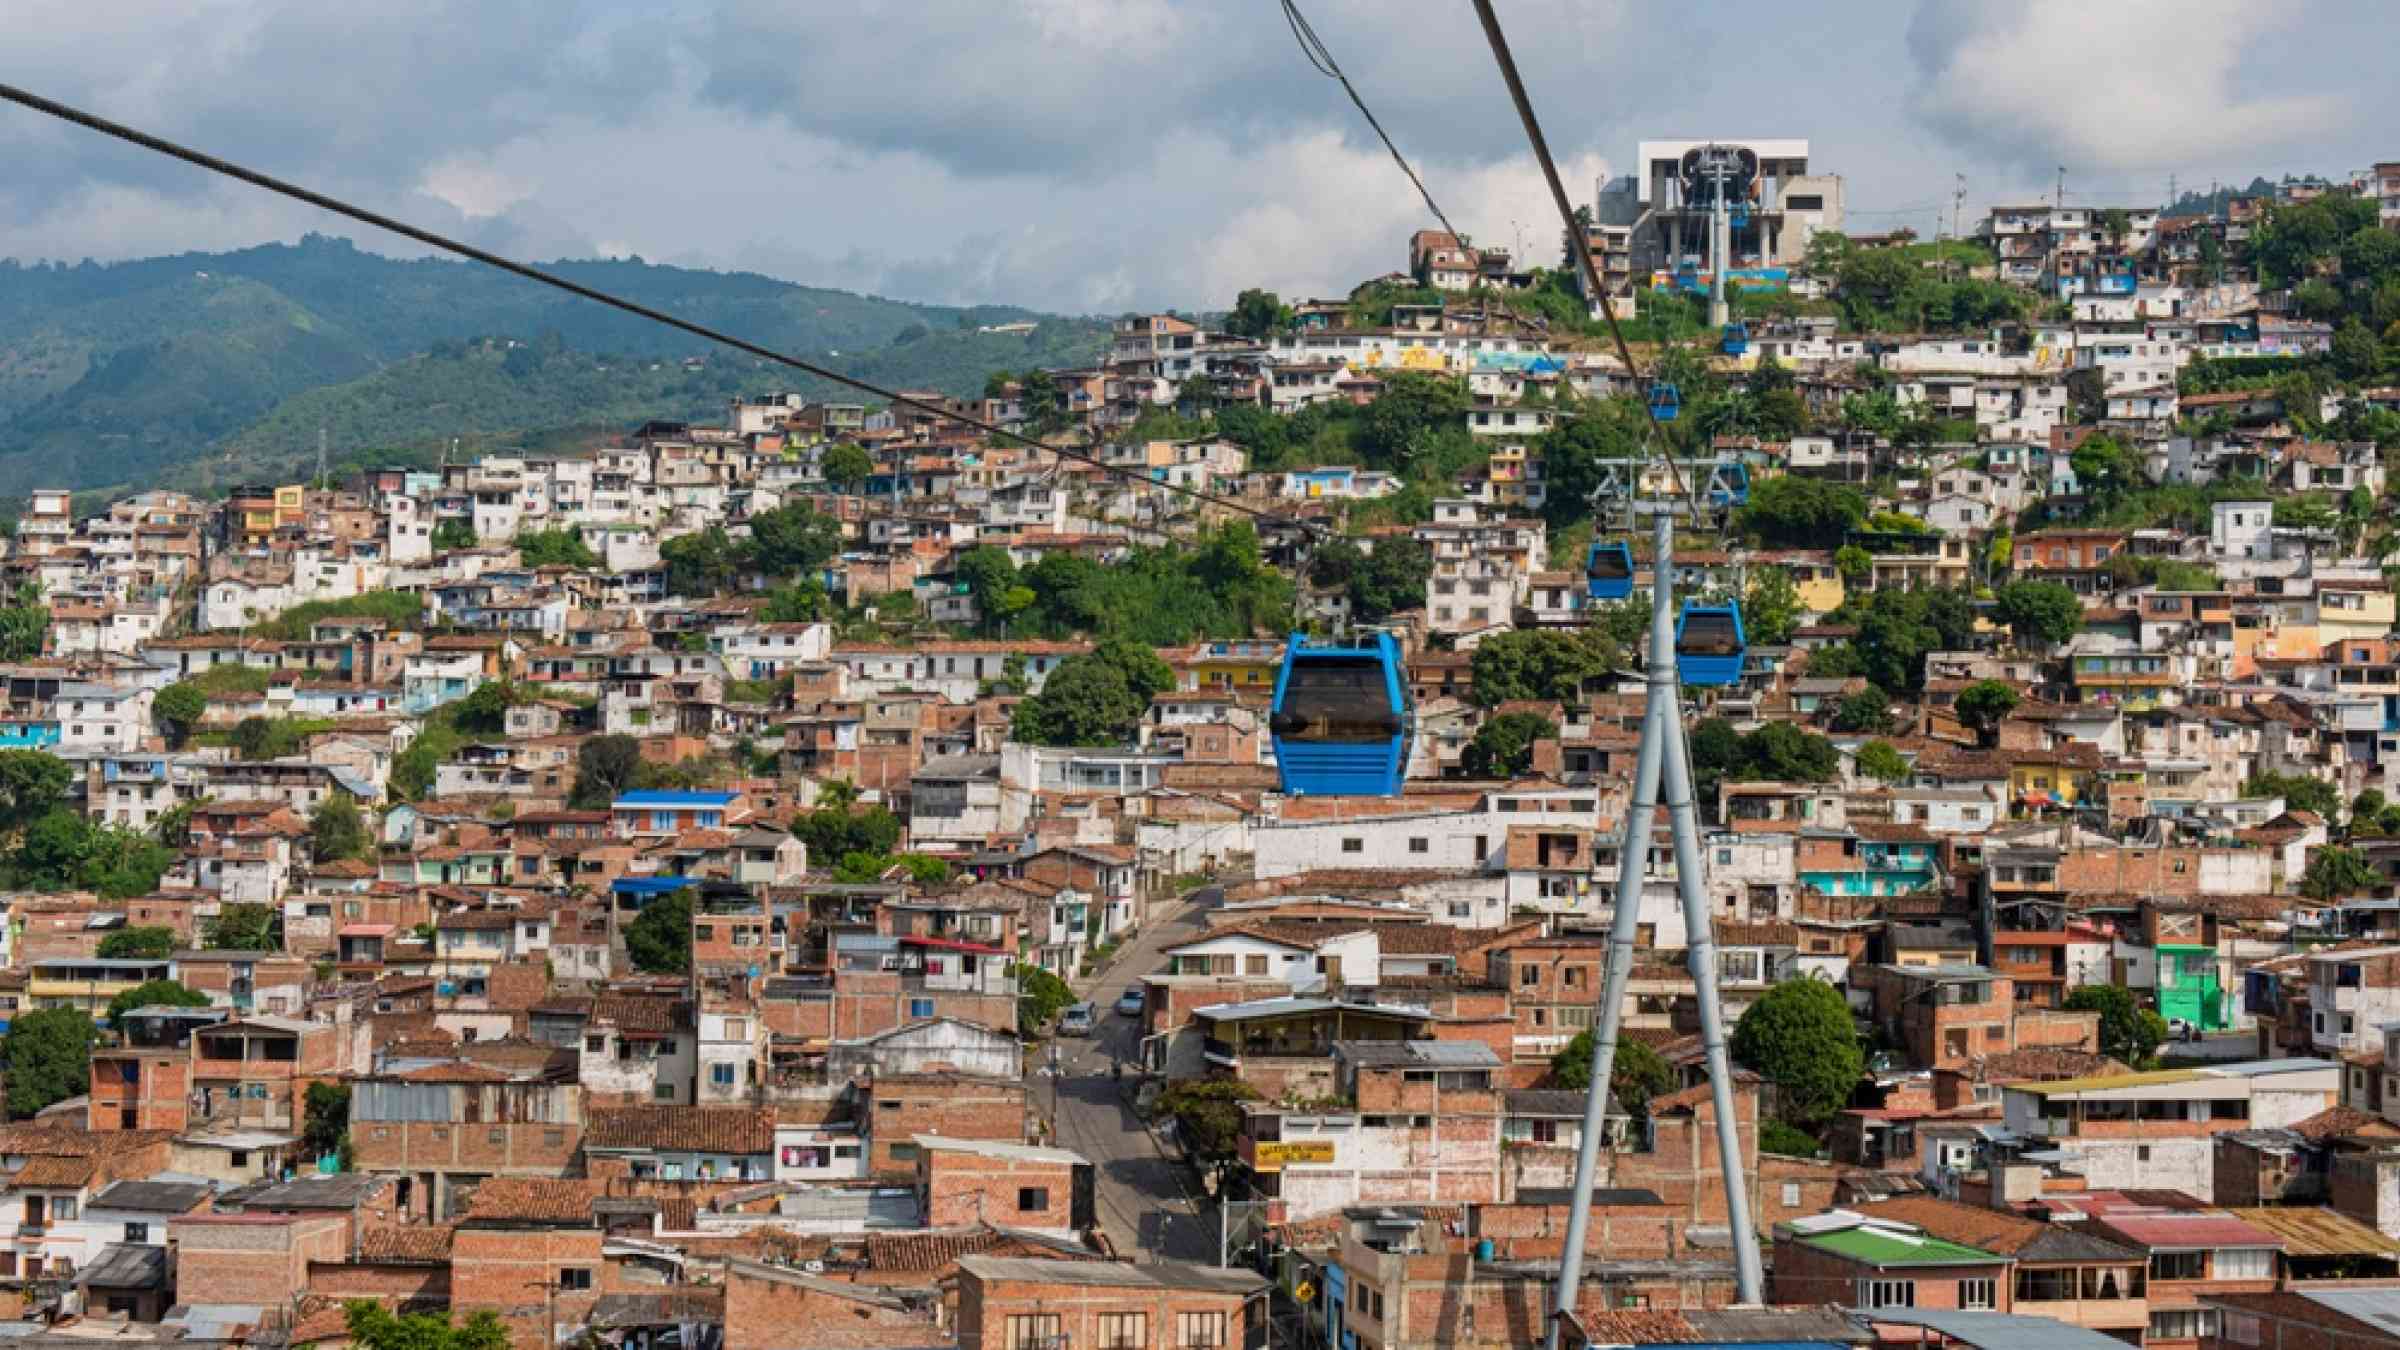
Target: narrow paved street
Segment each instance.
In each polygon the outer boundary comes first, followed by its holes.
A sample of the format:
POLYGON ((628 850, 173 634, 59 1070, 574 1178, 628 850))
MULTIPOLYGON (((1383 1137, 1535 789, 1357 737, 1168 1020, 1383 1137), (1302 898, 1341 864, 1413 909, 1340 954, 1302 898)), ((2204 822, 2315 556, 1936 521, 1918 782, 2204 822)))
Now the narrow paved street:
POLYGON ((1215 1263, 1218 1242, 1214 1207, 1185 1188, 1185 1171, 1162 1155, 1155 1138, 1130 1108, 1140 1041, 1140 1020, 1117 1015, 1113 1005, 1126 988, 1162 966, 1164 948, 1201 930, 1200 909, 1221 902, 1221 888, 1210 886, 1194 892, 1183 905, 1154 918, 1093 977, 1072 982, 1079 995, 1097 1005, 1100 1024, 1090 1039, 1061 1038, 1054 1041, 1059 1073, 1040 1081, 1036 1094, 1053 1094, 1060 1146, 1079 1152, 1095 1164, 1098 1218, 1121 1257, 1136 1260, 1169 1259, 1215 1263), (1124 1062, 1128 1071, 1121 1082, 1110 1074, 1112 1062, 1124 1062))

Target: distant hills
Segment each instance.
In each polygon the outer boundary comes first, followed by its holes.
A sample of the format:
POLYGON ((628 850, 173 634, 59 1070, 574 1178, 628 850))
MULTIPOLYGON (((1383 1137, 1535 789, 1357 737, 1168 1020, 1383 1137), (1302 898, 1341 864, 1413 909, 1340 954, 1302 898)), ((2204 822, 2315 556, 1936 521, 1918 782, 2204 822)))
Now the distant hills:
MULTIPOLYGON (((458 438, 468 453, 501 445, 558 446, 597 441, 650 417, 718 417, 732 395, 787 391, 830 396, 837 388, 502 273, 459 261, 386 259, 334 237, 311 235, 299 243, 99 265, 0 265, 0 498, 41 486, 110 489, 164 484, 208 490, 313 463, 321 427, 336 465, 408 457, 458 438)), ((572 279, 886 385, 979 391, 989 371, 1093 361, 1107 341, 1105 321, 1057 318, 1011 307, 931 307, 788 283, 760 275, 659 266, 636 260, 549 263, 572 279), (1034 321, 1031 333, 982 334, 978 327, 1034 321)))

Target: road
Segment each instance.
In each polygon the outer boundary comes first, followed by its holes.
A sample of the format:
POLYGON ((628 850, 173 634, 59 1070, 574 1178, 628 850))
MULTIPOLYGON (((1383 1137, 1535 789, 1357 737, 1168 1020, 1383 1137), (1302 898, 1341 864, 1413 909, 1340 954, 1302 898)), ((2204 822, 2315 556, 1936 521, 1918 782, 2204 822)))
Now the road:
POLYGON ((1089 1039, 1060 1038, 1052 1043, 1059 1057, 1059 1071, 1035 1089, 1052 1092, 1059 1145, 1082 1154, 1095 1165, 1098 1217, 1119 1254, 1128 1259, 1168 1259, 1214 1263, 1218 1256, 1215 1208, 1187 1189, 1186 1172, 1163 1155, 1156 1140, 1128 1105, 1136 1076, 1129 1071, 1121 1082, 1111 1075, 1111 1062, 1138 1063, 1140 1021, 1116 1014, 1113 1003, 1127 986, 1164 965, 1163 949, 1201 930, 1200 909, 1222 902, 1222 889, 1213 886, 1194 891, 1183 904, 1152 919, 1093 977, 1071 982, 1079 995, 1098 1004, 1102 1021, 1089 1039))

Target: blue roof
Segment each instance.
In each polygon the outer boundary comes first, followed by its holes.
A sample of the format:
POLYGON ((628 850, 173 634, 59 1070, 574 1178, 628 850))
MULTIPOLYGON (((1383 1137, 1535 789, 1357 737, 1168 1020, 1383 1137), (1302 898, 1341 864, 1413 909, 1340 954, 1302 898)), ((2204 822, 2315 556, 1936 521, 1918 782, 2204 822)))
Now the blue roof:
POLYGON ((695 884, 696 878, 684 876, 628 876, 616 879, 612 884, 612 890, 618 894, 641 895, 659 895, 695 884))
POLYGON ((612 803, 616 807, 700 806, 724 807, 732 803, 738 794, 727 792, 665 790, 637 790, 622 794, 612 803))

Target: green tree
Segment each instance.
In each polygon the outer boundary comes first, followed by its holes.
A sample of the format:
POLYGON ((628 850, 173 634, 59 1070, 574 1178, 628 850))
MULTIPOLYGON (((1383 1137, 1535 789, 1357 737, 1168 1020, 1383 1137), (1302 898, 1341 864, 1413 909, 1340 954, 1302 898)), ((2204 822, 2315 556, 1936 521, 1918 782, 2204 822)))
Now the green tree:
POLYGON ((1873 569, 1873 555, 1864 548, 1854 544, 1845 543, 1835 550, 1834 567, 1848 589, 1864 587, 1871 581, 1873 569))
POLYGON ((1192 1157, 1207 1163, 1231 1158, 1242 1133, 1243 1117, 1240 1104, 1259 1099, 1258 1090, 1236 1078, 1186 1078, 1172 1081, 1156 1102, 1158 1112, 1175 1120, 1178 1138, 1192 1157))
POLYGON ((817 571, 842 552, 842 532, 839 520, 820 513, 803 501, 751 516, 749 540, 738 554, 749 567, 771 578, 817 571))
POLYGON ((533 693, 503 679, 483 682, 451 707, 452 724, 461 732, 473 736, 497 737, 505 734, 507 713, 514 706, 531 701, 533 693))
POLYGON ((1534 741, 1558 736, 1558 727, 1551 719, 1533 713, 1513 712, 1490 718, 1481 725, 1461 754, 1461 769, 1472 778, 1517 778, 1530 770, 1534 741))
POLYGON ((176 948, 176 935, 173 929, 161 926, 134 926, 106 934, 98 945, 96 956, 105 960, 124 959, 160 960, 169 957, 176 948))
POLYGON ((1892 718, 1889 699, 1878 689, 1869 688, 1845 697, 1835 707, 1831 720, 1832 729, 1847 733, 1883 734, 1891 730, 1892 718))
POLYGON ((1532 444, 1542 460, 1545 485, 1544 516, 1555 529, 1586 519, 1591 513, 1593 495, 1612 466, 1619 470, 1622 482, 1628 482, 1642 449, 1648 421, 1638 402, 1629 398, 1612 398, 1578 411, 1576 416, 1561 421, 1532 444))
POLYGON ((1741 601, 1741 615, 1748 642, 1760 646, 1780 646, 1788 642, 1801 617, 1802 609, 1797 589, 1786 568, 1765 565, 1752 572, 1741 601))
POLYGON ((0 749, 0 832, 14 832, 63 805, 79 779, 75 769, 56 756, 40 750, 0 749))
POLYGON ((1408 535, 1381 539, 1350 576, 1346 589, 1354 620, 1376 624, 1398 612, 1423 607, 1433 562, 1428 545, 1408 535))
POLYGON ((1151 651, 1119 639, 1108 639, 1091 652, 1068 657, 1049 674, 1040 692, 1020 702, 1015 709, 1012 732, 1017 740, 1038 745, 1100 747, 1132 742, 1154 696, 1173 688, 1173 672, 1151 651))
POLYGON ((521 566, 538 568, 552 566, 586 569, 599 568, 602 559, 588 547, 578 530, 562 527, 547 530, 522 532, 513 540, 521 566))
POLYGON ((508 1350, 511 1343, 506 1325, 489 1309, 477 1310, 454 1327, 448 1314, 427 1312, 395 1314, 378 1302, 355 1299, 345 1304, 345 1318, 349 1341, 360 1350, 508 1350))
POLYGON ((1779 1120, 1768 1120, 1761 1123, 1758 1134, 1758 1146, 1761 1153, 1800 1158, 1815 1158, 1822 1151, 1818 1141, 1807 1132, 1779 1120))
POLYGON ((2072 991, 2062 1005, 2066 1011, 2099 1013, 2100 1052, 2138 1068, 2147 1065, 2164 1035, 2164 1025, 2157 1023, 2156 1014, 2145 1014, 2129 991, 2116 985, 2087 984, 2072 991))
POLYGON ((826 481, 845 493, 855 492, 873 476, 875 469, 873 458, 863 447, 850 443, 841 443, 827 448, 819 458, 819 472, 826 481))
POLYGON ((208 996, 170 979, 156 979, 123 991, 113 997, 106 1010, 106 1019, 111 1028, 121 1028, 122 1020, 127 1013, 148 1008, 199 1008, 211 1006, 208 996))
POLYGON ((57 890, 73 886, 91 860, 94 852, 94 831, 88 820, 63 806, 48 812, 25 829, 16 854, 17 870, 34 889, 57 890))
POLYGON ((206 714, 208 696, 198 687, 188 682, 178 682, 161 689, 154 697, 152 707, 154 719, 159 723, 171 749, 181 749, 187 744, 193 731, 206 714))
POLYGON ((337 789, 329 793, 310 815, 310 832, 313 856, 319 863, 367 856, 372 847, 372 840, 357 800, 348 793, 337 789))
POLYGON ((2313 812, 2330 824, 2338 819, 2341 806, 2339 791, 2332 783, 2306 774, 2285 774, 2269 771, 2253 772, 2242 784, 2242 795, 2249 798, 2282 797, 2287 808, 2313 812))
POLYGON ((2145 481, 2138 460, 2130 448, 2112 435, 2095 434, 2085 438, 2071 453, 2070 461, 2077 484, 2095 503, 2105 505, 2114 502, 2145 481))
POLYGON ((792 832, 805 844, 811 860, 842 860, 855 855, 889 857, 904 832, 904 822, 880 804, 859 810, 852 801, 837 799, 795 817, 791 823, 792 832))
POLYGON ((1953 706, 1959 720, 1977 733, 1980 742, 1988 746, 1994 741, 1999 724, 2019 705, 2019 695, 2013 687, 2002 681, 1986 679, 1976 682, 1959 692, 1953 706))
POLYGON ((351 1087, 344 1083, 314 1082, 308 1086, 304 1099, 303 1144, 312 1153, 320 1157, 327 1155, 343 1156, 348 1152, 351 1087))
POLYGON ((1019 585, 1019 571, 1008 550, 985 543, 961 553, 953 572, 976 602, 984 627, 1001 631, 1005 595, 1019 585))
POLYGON ((1994 596, 1997 615, 2020 643, 2052 646, 2070 640, 2080 629, 2084 615, 2080 599, 2068 587, 2053 581, 2028 580, 2011 582, 1999 587, 1994 596))
POLYGON ((1463 378, 1416 371, 1397 371, 1384 375, 1384 389, 1365 410, 1356 444, 1371 465, 1409 472, 1431 465, 1446 436, 1466 441, 1465 414, 1470 399, 1463 378))
MULTIPOLYGON (((2362 381, 2374 378, 2386 363, 2383 345, 2374 333, 2356 315, 2344 319, 2332 338, 2331 357, 2335 372, 2345 380, 2362 381)), ((2400 240, 2400 236, 2377 230, 2376 235, 2400 240)))
POLYGON ((429 544, 437 553, 476 547, 479 541, 473 525, 464 518, 450 518, 437 523, 429 544))
POLYGON ((681 974, 689 972, 691 961, 693 905, 692 887, 686 886, 652 898, 624 929, 627 953, 637 970, 653 974, 681 974))
POLYGON ((1736 529, 1771 546, 1818 548, 1863 524, 1869 510, 1865 494, 1855 486, 1784 474, 1754 485, 1747 504, 1735 514, 1736 529))
MULTIPOLYGON (((1651 1099, 1672 1092, 1677 1085, 1674 1070, 1654 1049, 1640 1041, 1620 1038, 1612 1064, 1610 1091, 1620 1110, 1636 1119, 1647 1119, 1651 1099)), ((1550 1080, 1557 1089, 1573 1092, 1586 1092, 1590 1084, 1594 1036, 1589 1029, 1579 1032, 1566 1046, 1551 1057, 1550 1080)))
POLYGON ((641 743, 630 735, 613 734, 593 737, 578 747, 577 773, 570 795, 569 806, 582 810, 605 809, 633 785, 642 764, 641 743))
POLYGON ((49 608, 39 587, 30 582, 19 584, 14 596, 14 603, 0 609, 0 661, 24 661, 34 659, 43 653, 49 621, 49 608))
POLYGON ((237 723, 231 735, 232 745, 241 759, 254 761, 285 758, 299 753, 312 727, 301 718, 250 716, 237 723))
POLYGON ((1810 977, 1779 982, 1745 1011, 1734 1030, 1730 1047, 1734 1061, 1761 1074, 1776 1086, 1781 1119, 1802 1129, 1816 1129, 1846 1105, 1862 1076, 1864 1057, 1850 1009, 1842 993, 1831 984, 1810 977))
POLYGON ((2342 846, 2316 846, 2311 852, 2298 887, 2303 895, 2322 904, 2373 893, 2384 885, 2384 877, 2356 851, 2342 846))
POLYGON ((1052 435, 1066 428, 1072 422, 1072 414, 1067 410, 1065 393, 1047 370, 1028 371, 1020 381, 1024 407, 1030 431, 1037 437, 1052 435))
POLYGON ((1866 742, 1856 753, 1855 762, 1860 773, 1886 783, 1896 784, 1905 781, 1912 773, 1910 765, 1895 747, 1882 739, 1866 742))
POLYGON ((2339 256, 2344 279, 2371 289, 2378 283, 2400 272, 2400 235, 2378 225, 2366 225, 2352 232, 2342 243, 2339 256))
POLYGON ((98 1030, 83 1011, 70 1008, 54 1008, 16 1014, 0 1044, 0 1057, 6 1064, 6 1104, 11 1119, 23 1119, 87 1090, 90 1052, 98 1037, 98 1030))
POLYGON ((1736 781, 1827 782, 1839 776, 1839 754, 1826 738, 1806 731, 1790 722, 1769 722, 1742 737, 1743 773, 1736 781))
POLYGON ((1263 340, 1286 330, 1291 322, 1291 312, 1274 292, 1246 288, 1237 295, 1234 307, 1224 321, 1225 331, 1234 335, 1263 340))
POLYGON ((205 931, 205 946, 212 950, 276 951, 282 948, 278 910, 262 904, 226 904, 221 907, 218 916, 209 922, 205 931))
POLYGON ((1021 1036, 1031 1038, 1041 1033, 1062 1010, 1078 1001, 1074 990, 1057 975, 1041 967, 1020 963, 1012 967, 1020 990, 1019 1025, 1021 1036))
POLYGON ((1471 658, 1474 702, 1486 708, 1513 701, 1555 702, 1573 705, 1580 703, 1582 686, 1622 667, 1622 657, 1612 640, 1588 630, 1518 629, 1492 635, 1476 646, 1471 658))
POLYGON ((722 526, 713 525, 699 531, 664 540, 659 546, 668 589, 678 596, 701 597, 714 596, 730 588, 740 570, 741 558, 734 541, 722 526))
POLYGON ((822 582, 810 576, 770 592, 759 614, 761 621, 769 623, 806 623, 824 618, 829 608, 829 597, 822 582))

